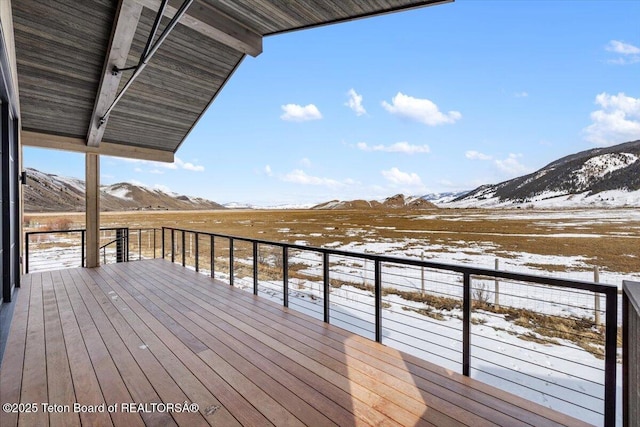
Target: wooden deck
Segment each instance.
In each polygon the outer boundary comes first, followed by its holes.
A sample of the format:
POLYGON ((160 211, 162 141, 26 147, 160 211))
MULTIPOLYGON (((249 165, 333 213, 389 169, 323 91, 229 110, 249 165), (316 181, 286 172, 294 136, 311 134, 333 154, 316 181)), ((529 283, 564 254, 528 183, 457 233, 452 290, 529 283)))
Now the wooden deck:
POLYGON ((475 426, 579 426, 585 424, 489 386, 244 292, 163 260, 152 260, 110 265, 94 269, 72 269, 25 275, 18 295, 11 330, 0 372, 0 399, 3 404, 23 404, 22 410, 34 409, 38 412, 0 413, 0 426, 45 426, 104 425, 127 426, 197 426, 336 425, 475 426), (197 403, 197 412, 171 411, 169 404, 197 403), (94 406, 100 412, 74 411, 74 403, 94 406), (45 412, 54 408, 63 412, 45 412))

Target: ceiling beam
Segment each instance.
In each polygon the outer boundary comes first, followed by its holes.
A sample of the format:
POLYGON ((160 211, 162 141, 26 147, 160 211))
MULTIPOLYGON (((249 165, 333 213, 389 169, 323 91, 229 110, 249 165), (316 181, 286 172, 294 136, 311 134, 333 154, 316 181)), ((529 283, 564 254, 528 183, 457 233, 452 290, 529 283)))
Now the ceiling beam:
POLYGON ((155 161, 170 163, 174 163, 174 153, 170 151, 165 151, 154 149, 103 142, 97 147, 87 146, 84 139, 47 134, 22 130, 20 136, 22 146, 26 146, 60 150, 109 156, 155 161))
MULTIPOLYGON (((234 49, 242 53, 255 57, 262 53, 262 36, 246 27, 212 6, 201 1, 195 1, 190 7, 187 13, 181 18, 180 23, 202 34, 234 49)), ((171 18, 175 15, 179 7, 180 0, 170 0, 165 11, 165 16, 171 18)), ((140 4, 155 11, 158 10, 161 0, 135 0, 140 4)))
POLYGON ((120 0, 118 7, 106 56, 101 79, 90 122, 86 141, 86 145, 93 147, 99 146, 107 126, 101 125, 101 121, 106 111, 116 98, 122 73, 113 73, 113 67, 124 68, 138 24, 142 10, 142 6, 134 0, 120 0))

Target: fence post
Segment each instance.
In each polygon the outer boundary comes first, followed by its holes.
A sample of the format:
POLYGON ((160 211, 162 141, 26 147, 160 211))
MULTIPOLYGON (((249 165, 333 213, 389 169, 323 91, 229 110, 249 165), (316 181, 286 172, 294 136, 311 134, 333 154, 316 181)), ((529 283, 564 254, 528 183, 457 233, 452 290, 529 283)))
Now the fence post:
POLYGON ((323 293, 324 301, 324 322, 329 324, 330 320, 330 304, 329 297, 330 289, 329 266, 329 252, 323 252, 323 279, 324 289, 323 293))
POLYGON ((234 286, 234 243, 233 238, 229 237, 229 259, 230 267, 229 265, 230 276, 229 278, 230 286, 234 286))
MULTIPOLYGON (((29 246, 30 234, 26 232, 25 237, 25 274, 29 274, 29 246)), ((84 240, 82 243, 82 247, 84 247, 84 240)))
POLYGON ((210 235, 210 270, 211 278, 215 278, 214 268, 215 270, 215 239, 213 235, 210 235))
POLYGON ((289 287, 288 289, 289 284, 288 259, 288 246, 283 246, 283 285, 283 303, 284 307, 288 307, 289 303, 288 299, 289 291, 289 287))
POLYGON ((462 361, 463 375, 470 376, 471 347, 470 336, 471 301, 471 279, 469 273, 463 273, 463 341, 463 359, 462 361))
POLYGON ((175 229, 171 229, 171 262, 174 263, 175 261, 175 229))
POLYGON ((375 340, 380 343, 382 342, 382 286, 381 265, 380 260, 376 259, 374 262, 374 268, 375 308, 375 340))
POLYGON ((185 248, 186 236, 186 231, 184 230, 182 230, 181 244, 181 248, 182 266, 185 267, 186 265, 186 252, 185 248))
MULTIPOLYGON (((596 326, 601 325, 600 304, 600 295, 598 292, 594 292, 594 318, 596 326)), ((599 271, 598 266, 594 266, 594 283, 599 283, 599 271)))
MULTIPOLYGON (((499 298, 500 293, 499 286, 499 281, 497 277, 495 278, 494 287, 494 305, 495 309, 500 307, 499 298)), ((499 260, 497 257, 495 260, 495 270, 499 270, 499 260)))
POLYGON ((82 229, 81 234, 81 267, 85 268, 85 235, 86 231, 82 229))
POLYGON ((199 234, 197 231, 195 234, 195 268, 196 272, 199 272, 199 234))
POLYGON ((256 241, 253 241, 253 293, 254 295, 258 295, 258 245, 256 241))
MULTIPOLYGON (((161 243, 162 259, 165 259, 165 227, 163 226, 161 230, 161 243)), ((155 244, 155 238, 154 240, 154 246, 155 244)), ((155 253, 155 248, 154 250, 154 255, 155 253)))

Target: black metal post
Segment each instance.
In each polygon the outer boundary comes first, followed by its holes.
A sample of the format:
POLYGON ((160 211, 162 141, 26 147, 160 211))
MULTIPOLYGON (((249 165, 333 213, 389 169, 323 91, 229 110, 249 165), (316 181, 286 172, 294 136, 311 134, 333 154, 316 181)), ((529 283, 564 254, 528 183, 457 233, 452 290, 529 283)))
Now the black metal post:
POLYGON ((374 268, 375 308, 375 340, 378 342, 382 342, 382 282, 381 265, 380 261, 376 259, 374 262, 374 268))
POLYGON ((214 274, 215 262, 215 243, 214 236, 210 234, 210 273, 212 278, 216 277, 215 276, 214 274))
POLYGON ((253 291, 254 295, 258 295, 258 245, 256 241, 253 241, 253 291))
POLYGON ((233 238, 229 238, 229 264, 230 264, 229 268, 230 274, 229 278, 230 286, 234 286, 234 243, 233 238))
POLYGON ((175 229, 171 229, 171 262, 174 263, 175 261, 175 229))
POLYGON ((195 235, 195 268, 196 272, 199 272, 199 233, 196 232, 195 235))
POLYGON ((283 258, 282 262, 283 274, 283 303, 284 307, 288 307, 289 303, 288 299, 289 293, 288 284, 289 286, 288 256, 288 247, 283 245, 283 255, 282 253, 283 258))
POLYGON ((617 321, 618 305, 617 288, 610 288, 606 294, 606 308, 605 341, 605 378, 604 417, 604 427, 614 427, 616 424, 616 370, 617 348, 617 321))
POLYGON ((185 248, 186 238, 186 231, 182 230, 181 245, 183 246, 181 247, 182 253, 182 266, 185 267, 186 265, 186 252, 185 248))
POLYGON ((82 229, 81 234, 81 267, 85 268, 85 235, 86 231, 82 229))
MULTIPOLYGON (((116 231, 116 262, 119 263, 126 261, 124 249, 125 239, 125 228, 118 228, 114 231, 116 231)), ((104 249, 104 253, 105 265, 106 263, 106 246, 104 249)))
MULTIPOLYGON (((29 248, 30 234, 26 232, 25 237, 25 274, 29 274, 29 248)), ((84 247, 84 242, 82 244, 84 247)))
POLYGON ((471 304, 471 281, 469 273, 463 273, 463 338, 463 347, 462 351, 463 355, 462 365, 463 371, 463 375, 470 376, 471 350, 470 334, 471 304))
POLYGON ((323 256, 323 274, 324 290, 323 294, 324 304, 324 322, 329 323, 330 321, 330 302, 329 298, 330 290, 329 264, 329 253, 324 251, 323 256))
POLYGON ((163 226, 161 230, 161 240, 162 238, 161 245, 162 255, 162 259, 165 259, 165 227, 163 226))

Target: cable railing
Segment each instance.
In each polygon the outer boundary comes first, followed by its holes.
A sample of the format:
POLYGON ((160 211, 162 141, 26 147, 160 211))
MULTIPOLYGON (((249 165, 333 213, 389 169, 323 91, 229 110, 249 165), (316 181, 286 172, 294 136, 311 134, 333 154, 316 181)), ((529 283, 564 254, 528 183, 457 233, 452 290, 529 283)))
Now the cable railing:
MULTIPOLYGON (((81 229, 62 230, 31 231, 25 233, 25 255, 24 259, 25 274, 32 272, 59 269, 81 267, 85 267, 85 249, 86 229, 81 229)), ((156 258, 160 247, 160 230, 153 228, 139 228, 117 227, 117 228, 100 228, 100 255, 103 263, 109 263, 156 258)))
POLYGON ((596 283, 449 264, 369 253, 359 253, 168 227, 162 227, 162 257, 324 321, 462 373, 597 425, 614 426, 616 421, 616 388, 618 333, 618 291, 616 286, 596 283))

